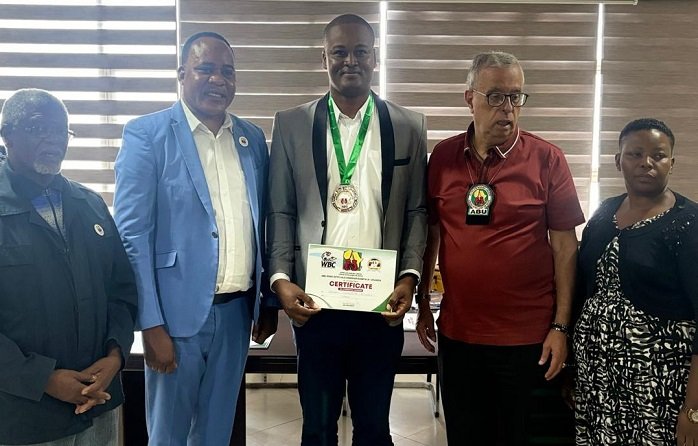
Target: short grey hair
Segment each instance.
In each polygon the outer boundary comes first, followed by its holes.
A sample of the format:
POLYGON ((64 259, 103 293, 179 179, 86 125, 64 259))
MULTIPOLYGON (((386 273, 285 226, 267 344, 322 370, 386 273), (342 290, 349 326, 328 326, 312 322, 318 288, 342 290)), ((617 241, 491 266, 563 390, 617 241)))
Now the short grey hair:
POLYGON ((481 71, 491 67, 498 67, 520 66, 518 59, 513 55, 509 53, 498 51, 490 51, 477 54, 473 59, 470 70, 468 72, 466 79, 466 89, 468 90, 473 88, 481 71))
POLYGON ((10 126, 17 126, 22 119, 26 118, 29 111, 37 109, 53 103, 59 104, 65 113, 66 117, 68 116, 68 110, 60 99, 49 92, 45 90, 33 88, 19 89, 9 97, 4 103, 1 111, 0 124, 0 129, 4 130, 10 126))

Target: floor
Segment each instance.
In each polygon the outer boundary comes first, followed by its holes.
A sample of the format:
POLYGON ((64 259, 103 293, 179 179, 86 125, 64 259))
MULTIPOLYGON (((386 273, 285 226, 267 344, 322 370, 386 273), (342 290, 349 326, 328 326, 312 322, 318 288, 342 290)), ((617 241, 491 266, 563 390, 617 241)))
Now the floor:
MULTIPOLYGON (((246 393, 247 421, 247 446, 297 446, 300 442, 302 419, 297 390, 293 388, 248 388, 246 393)), ((426 382, 426 375, 399 375, 396 379, 398 387, 394 389, 390 418, 392 436, 395 446, 446 446, 446 442, 443 415, 437 418, 433 414, 432 398, 429 390, 422 388, 403 388, 398 386, 408 386, 415 382, 426 382)), ((272 383, 283 383, 287 384, 295 382, 295 375, 267 375, 247 374, 247 383, 272 383)), ((351 420, 349 416, 339 419, 339 446, 351 446, 351 420)))

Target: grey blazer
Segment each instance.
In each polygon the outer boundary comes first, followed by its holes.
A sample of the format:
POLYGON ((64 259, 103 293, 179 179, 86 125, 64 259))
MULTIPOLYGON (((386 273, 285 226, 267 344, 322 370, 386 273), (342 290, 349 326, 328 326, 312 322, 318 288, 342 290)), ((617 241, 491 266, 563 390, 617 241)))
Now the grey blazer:
MULTIPOLYGON (((323 98, 275 114, 271 147, 268 195, 267 242, 270 274, 285 273, 301 288, 305 288, 307 250, 310 243, 324 243, 328 190, 327 167, 327 94, 323 98)), ((382 157, 382 207, 384 216, 382 226, 382 248, 398 251, 398 271, 411 270, 421 271, 426 239, 427 218, 426 211, 426 118, 422 115, 374 96, 379 119, 382 157)))

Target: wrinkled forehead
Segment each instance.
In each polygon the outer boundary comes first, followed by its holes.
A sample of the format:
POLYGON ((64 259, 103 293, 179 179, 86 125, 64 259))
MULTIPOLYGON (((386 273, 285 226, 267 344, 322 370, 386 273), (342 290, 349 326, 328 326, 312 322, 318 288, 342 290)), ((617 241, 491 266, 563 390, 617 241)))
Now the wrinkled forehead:
POLYGON ((227 45, 223 41, 209 37, 202 37, 193 42, 187 58, 187 63, 199 64, 200 63, 219 63, 223 65, 234 66, 234 58, 232 49, 227 45))
POLYGON ((33 101, 24 101, 16 105, 14 112, 15 118, 15 122, 26 122, 49 121, 57 124, 68 123, 68 113, 62 103, 51 101, 43 101, 39 102, 33 101))
POLYGON ((482 68, 476 76, 474 81, 475 87, 486 90, 490 87, 506 87, 510 89, 522 89, 524 85, 524 74, 522 68, 517 64, 497 66, 494 65, 482 68))

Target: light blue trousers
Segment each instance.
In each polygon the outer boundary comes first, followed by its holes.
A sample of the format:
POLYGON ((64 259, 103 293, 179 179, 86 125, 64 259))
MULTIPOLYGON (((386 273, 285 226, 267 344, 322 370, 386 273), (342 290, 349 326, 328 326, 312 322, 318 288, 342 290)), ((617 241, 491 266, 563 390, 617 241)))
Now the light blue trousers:
POLYGON ((237 400, 249 347, 251 327, 251 312, 249 299, 241 298, 219 305, 213 305, 207 320, 197 335, 187 338, 173 338, 178 368, 173 373, 165 374, 155 372, 146 366, 145 371, 146 397, 146 418, 150 446, 216 446, 227 445, 230 439, 237 400))

